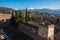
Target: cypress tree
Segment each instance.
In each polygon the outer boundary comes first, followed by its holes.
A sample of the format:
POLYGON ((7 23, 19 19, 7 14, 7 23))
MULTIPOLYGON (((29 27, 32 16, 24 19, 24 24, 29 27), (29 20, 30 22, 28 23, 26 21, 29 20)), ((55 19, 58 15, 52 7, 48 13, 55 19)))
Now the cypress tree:
POLYGON ((20 10, 19 15, 19 21, 22 21, 22 12, 20 10))
POLYGON ((57 21, 56 23, 59 24, 59 18, 58 16, 57 21))
POLYGON ((28 23, 28 17, 27 8, 26 8, 25 19, 25 23, 28 23))
POLYGON ((28 15, 27 19, 28 17, 28 22, 29 20, 30 22, 29 11, 27 17, 28 15))
POLYGON ((13 14, 11 10, 11 24, 13 24, 13 14))
POLYGON ((40 25, 42 20, 41 21, 41 17, 38 18, 39 25, 40 25))
POLYGON ((15 13, 16 23, 18 20, 18 14, 16 10, 15 13))
POLYGON ((19 21, 20 19, 21 15, 20 17, 20 11, 19 14, 19 21))
POLYGON ((11 24, 14 25, 15 25, 16 22, 15 17, 13 11, 12 13, 11 20, 11 24))

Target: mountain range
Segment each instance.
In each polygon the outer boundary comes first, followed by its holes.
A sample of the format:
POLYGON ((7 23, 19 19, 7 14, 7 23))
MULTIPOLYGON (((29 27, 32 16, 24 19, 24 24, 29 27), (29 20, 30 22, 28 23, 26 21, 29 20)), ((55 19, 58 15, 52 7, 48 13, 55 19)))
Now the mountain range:
POLYGON ((58 9, 55 10, 51 9, 43 8, 45 9, 32 9, 29 11, 33 10, 32 11, 38 12, 42 13, 40 12, 44 13, 55 14, 60 14, 60 10, 58 9))
MULTIPOLYGON (((60 15, 60 9, 56 9, 56 10, 44 8, 42 9, 28 9, 28 11, 32 11, 42 13, 40 12, 44 13, 55 14, 56 14, 60 15)), ((15 9, 3 7, 0 7, 0 11, 5 12, 3 11, 7 11, 7 12, 11 10, 15 10, 15 9)), ((25 9, 22 9, 22 11, 25 11, 25 9)), ((17 11, 18 11, 18 10, 17 9, 17 11)), ((20 11, 21 11, 21 10, 20 9, 20 11)))

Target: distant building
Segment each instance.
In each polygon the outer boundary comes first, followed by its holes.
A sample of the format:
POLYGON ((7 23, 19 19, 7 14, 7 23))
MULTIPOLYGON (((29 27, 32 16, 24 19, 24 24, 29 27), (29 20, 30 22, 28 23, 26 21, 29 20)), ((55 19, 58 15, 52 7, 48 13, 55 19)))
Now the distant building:
POLYGON ((6 20, 11 19, 11 14, 6 14, 0 13, 0 21, 6 22, 6 20))

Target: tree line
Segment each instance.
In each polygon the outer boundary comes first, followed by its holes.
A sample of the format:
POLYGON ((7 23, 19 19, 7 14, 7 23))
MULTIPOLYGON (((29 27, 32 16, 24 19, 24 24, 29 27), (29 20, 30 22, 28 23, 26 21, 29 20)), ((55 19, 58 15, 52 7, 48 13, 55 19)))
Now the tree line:
POLYGON ((11 24, 16 26, 18 21, 19 21, 23 22, 28 23, 29 19, 29 17, 28 12, 26 7, 25 14, 23 12, 19 11, 12 11, 11 14, 12 12, 11 20, 11 24), (22 16, 26 15, 25 16, 25 17, 22 16))

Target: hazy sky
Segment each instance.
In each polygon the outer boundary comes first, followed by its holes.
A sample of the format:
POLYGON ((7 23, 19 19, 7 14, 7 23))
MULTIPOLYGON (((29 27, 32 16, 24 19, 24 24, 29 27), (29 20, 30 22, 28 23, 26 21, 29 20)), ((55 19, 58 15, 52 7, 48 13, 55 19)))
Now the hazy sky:
POLYGON ((0 7, 6 7, 16 9, 25 9, 27 7, 32 9, 35 8, 41 8, 39 9, 43 8, 56 9, 60 9, 60 0, 0 0, 0 7))

